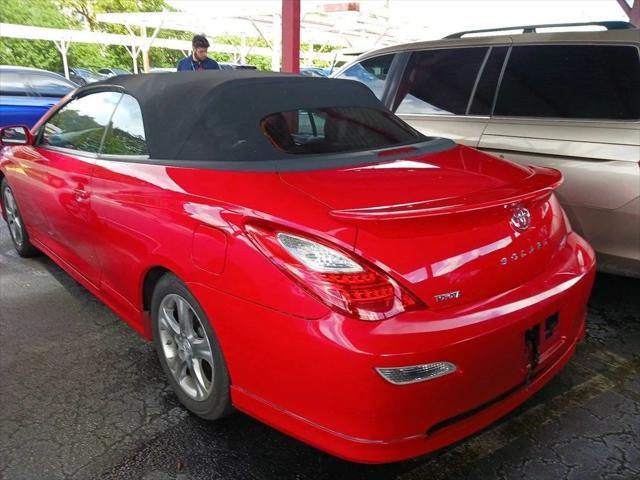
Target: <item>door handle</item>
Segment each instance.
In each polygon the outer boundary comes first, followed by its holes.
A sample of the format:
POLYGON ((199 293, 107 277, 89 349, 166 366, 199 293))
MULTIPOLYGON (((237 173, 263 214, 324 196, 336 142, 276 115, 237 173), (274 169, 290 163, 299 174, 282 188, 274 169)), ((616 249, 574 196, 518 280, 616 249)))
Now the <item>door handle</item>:
POLYGON ((89 198, 89 192, 88 192, 81 187, 73 190, 73 194, 74 198, 77 202, 83 202, 88 200, 89 198))

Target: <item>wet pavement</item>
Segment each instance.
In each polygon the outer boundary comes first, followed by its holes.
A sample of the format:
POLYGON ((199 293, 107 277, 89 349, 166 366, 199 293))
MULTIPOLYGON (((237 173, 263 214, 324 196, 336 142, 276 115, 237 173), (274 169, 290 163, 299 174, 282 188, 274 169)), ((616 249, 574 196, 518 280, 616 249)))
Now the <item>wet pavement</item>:
POLYGON ((0 224, 0 479, 133 479, 156 480, 242 479, 314 480, 361 479, 427 480, 448 479, 640 479, 640 281, 600 274, 590 302, 586 338, 568 366, 534 397, 494 426, 449 448, 414 460, 379 466, 357 465, 332 457, 276 431, 239 412, 216 423, 201 420, 184 411, 166 385, 153 348, 46 257, 20 259, 13 251, 5 223, 0 224))

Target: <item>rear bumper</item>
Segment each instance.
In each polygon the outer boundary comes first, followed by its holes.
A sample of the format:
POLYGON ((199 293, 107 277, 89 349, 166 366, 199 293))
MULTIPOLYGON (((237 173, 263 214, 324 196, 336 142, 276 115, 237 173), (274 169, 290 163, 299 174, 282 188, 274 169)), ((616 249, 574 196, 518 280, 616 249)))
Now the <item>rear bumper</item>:
POLYGON ((190 286, 209 314, 222 345, 231 375, 233 404, 239 409, 303 441, 342 458, 358 462, 379 463, 401 460, 433 451, 478 431, 515 408, 546 384, 571 359, 577 343, 584 333, 585 307, 594 279, 595 264, 593 250, 577 235, 571 234, 564 249, 545 273, 524 285, 490 299, 444 310, 410 312, 382 322, 362 322, 331 314, 317 321, 296 318, 196 285, 190 286), (453 362, 458 368, 454 373, 428 381, 407 385, 394 385, 386 381, 375 371, 376 367, 408 366, 439 361, 453 362), (529 357, 525 349, 524 332, 536 325, 544 325, 545 320, 557 313, 560 323, 550 338, 542 340, 539 366, 527 380, 529 357), (216 317, 222 306, 226 315, 216 317))

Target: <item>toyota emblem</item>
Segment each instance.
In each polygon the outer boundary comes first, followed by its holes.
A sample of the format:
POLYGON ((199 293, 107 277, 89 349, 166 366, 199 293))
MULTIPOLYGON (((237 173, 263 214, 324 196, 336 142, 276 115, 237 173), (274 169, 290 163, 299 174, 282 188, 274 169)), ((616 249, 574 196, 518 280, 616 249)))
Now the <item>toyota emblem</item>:
POLYGON ((522 206, 517 206, 513 209, 511 218, 510 223, 513 228, 517 230, 525 230, 529 227, 531 218, 530 213, 528 209, 522 206))

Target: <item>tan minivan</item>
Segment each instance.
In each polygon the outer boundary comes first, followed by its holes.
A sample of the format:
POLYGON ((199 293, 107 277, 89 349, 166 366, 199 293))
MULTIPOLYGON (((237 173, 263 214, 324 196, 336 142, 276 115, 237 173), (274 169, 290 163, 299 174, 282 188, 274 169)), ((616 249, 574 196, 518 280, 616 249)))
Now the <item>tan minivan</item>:
POLYGON ((459 143, 475 147, 518 163, 548 166, 562 170, 565 180, 557 194, 575 230, 588 239, 597 251, 600 270, 640 278, 640 31, 623 22, 600 22, 580 25, 514 27, 492 31, 463 32, 440 40, 389 47, 367 53, 341 68, 333 77, 363 81, 393 111, 424 134, 451 138, 459 143), (600 31, 561 31, 587 27, 605 29, 600 31))

